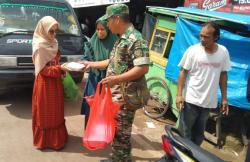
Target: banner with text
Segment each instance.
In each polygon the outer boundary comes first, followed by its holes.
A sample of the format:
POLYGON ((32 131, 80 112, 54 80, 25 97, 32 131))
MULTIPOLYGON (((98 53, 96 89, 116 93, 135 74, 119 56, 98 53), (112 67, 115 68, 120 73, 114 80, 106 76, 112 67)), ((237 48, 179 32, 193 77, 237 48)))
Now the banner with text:
POLYGON ((184 6, 187 7, 197 8, 209 10, 214 10, 224 12, 231 12, 235 13, 244 14, 250 15, 250 0, 185 0, 184 6))
POLYGON ((117 3, 126 3, 131 1, 129 0, 67 0, 71 5, 74 8, 87 7, 94 6, 107 5, 117 3))

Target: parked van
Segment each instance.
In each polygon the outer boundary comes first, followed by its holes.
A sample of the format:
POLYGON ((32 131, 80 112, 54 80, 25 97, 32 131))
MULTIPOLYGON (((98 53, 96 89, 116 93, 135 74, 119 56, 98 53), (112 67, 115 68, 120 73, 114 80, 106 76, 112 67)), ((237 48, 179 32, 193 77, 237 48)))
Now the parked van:
MULTIPOLYGON (((61 58, 61 62, 81 60, 80 59, 83 53, 83 44, 86 39, 82 33, 74 11, 68 2, 64 0, 0 0, 0 93, 7 89, 26 85, 32 83, 34 79, 34 67, 32 61, 32 39, 34 30, 39 20, 45 16, 53 16, 60 24, 60 29, 57 34, 57 39, 59 43, 59 48, 62 54, 61 58)), ((82 77, 82 73, 77 73, 73 75, 80 80, 82 77)))

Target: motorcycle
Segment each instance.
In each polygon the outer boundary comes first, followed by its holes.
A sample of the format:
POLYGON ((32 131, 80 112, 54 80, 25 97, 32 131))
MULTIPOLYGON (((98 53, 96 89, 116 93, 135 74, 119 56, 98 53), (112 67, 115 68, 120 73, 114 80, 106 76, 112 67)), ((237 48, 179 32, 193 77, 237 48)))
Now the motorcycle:
POLYGON ((177 129, 172 127, 173 126, 166 126, 165 128, 166 134, 162 135, 162 141, 163 149, 166 154, 157 162, 224 162, 223 160, 207 151, 198 146, 188 139, 183 138, 180 134, 177 129))

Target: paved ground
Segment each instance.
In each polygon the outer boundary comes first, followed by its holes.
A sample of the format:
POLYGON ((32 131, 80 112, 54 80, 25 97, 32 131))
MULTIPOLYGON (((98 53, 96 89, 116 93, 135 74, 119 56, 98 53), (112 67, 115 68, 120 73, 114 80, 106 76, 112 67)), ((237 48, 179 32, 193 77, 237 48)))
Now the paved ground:
MULTIPOLYGON (((83 124, 84 119, 83 116, 79 115, 81 103, 81 99, 76 102, 65 102, 65 112, 66 124, 69 134, 69 139, 64 149, 58 151, 54 151, 49 149, 45 150, 38 150, 33 147, 32 142, 31 119, 31 89, 21 89, 17 90, 10 90, 12 92, 0 97, 0 162, 68 162, 77 161, 96 162, 102 159, 109 157, 111 149, 108 146, 106 149, 97 151, 90 151, 82 146, 83 124)), ((160 141, 148 138, 145 134, 149 134, 153 133, 146 129, 145 124, 145 115, 140 111, 138 111, 136 117, 136 123, 133 128, 132 142, 133 144, 133 161, 155 161, 160 158, 163 154, 160 141), (142 132, 143 129, 146 132, 142 132)), ((161 133, 160 133, 158 138, 160 139, 161 133)))
MULTIPOLYGON (((137 117, 135 121, 134 130, 141 132, 146 140, 152 141, 151 147, 152 146, 158 149, 158 144, 161 143, 160 135, 164 133, 164 126, 167 124, 174 125, 174 121, 172 116, 168 111, 168 114, 163 118, 157 121, 149 118, 144 115, 139 115, 137 117), (152 128, 148 128, 146 122, 152 122, 157 127, 153 129, 152 128), (140 122, 137 121, 142 121, 140 122)), ((202 144, 201 147, 216 155, 225 161, 230 162, 244 162, 245 160, 246 152, 246 148, 244 148, 241 142, 238 137, 234 136, 236 135, 228 132, 226 139, 226 144, 220 149, 213 144, 205 140, 202 144)), ((141 110, 139 110, 138 113, 139 114, 141 110)))
MULTIPOLYGON (((110 147, 99 151, 89 151, 82 146, 83 122, 83 116, 79 115, 81 103, 81 100, 74 102, 66 102, 65 109, 66 123, 69 133, 69 140, 65 148, 59 151, 47 150, 40 151, 35 149, 32 144, 31 119, 31 90, 25 90, 14 91, 7 95, 0 97, 0 162, 58 162, 56 161, 65 162, 79 161, 95 162, 108 157, 110 153, 110 147)), ((156 161, 158 159, 164 154, 161 147, 161 136, 164 132, 164 125, 169 124, 174 125, 174 118, 168 113, 165 118, 158 120, 151 119, 144 115, 143 110, 138 110, 136 116, 133 128, 132 138, 133 148, 132 152, 133 156, 133 161, 144 162, 156 161), (156 127, 154 128, 149 128, 150 124, 156 127)), ((239 162, 244 162, 245 156, 241 143, 237 143, 237 140, 231 136, 228 136, 227 141, 227 145, 222 149, 218 149, 213 145, 205 141, 202 145, 202 147, 217 155, 226 161, 239 162)), ((83 86, 81 83, 79 87, 83 86)))

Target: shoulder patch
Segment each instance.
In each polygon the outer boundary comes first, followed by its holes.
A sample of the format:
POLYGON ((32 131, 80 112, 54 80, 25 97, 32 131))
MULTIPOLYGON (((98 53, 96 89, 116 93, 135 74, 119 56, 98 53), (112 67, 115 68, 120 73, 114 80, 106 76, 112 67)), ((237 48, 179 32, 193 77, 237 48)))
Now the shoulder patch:
POLYGON ((130 34, 129 37, 130 40, 136 40, 136 38, 134 34, 130 34))

